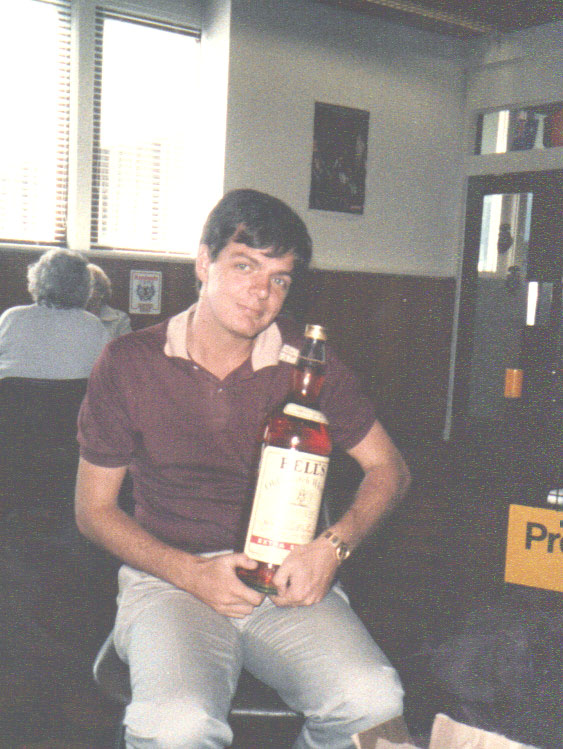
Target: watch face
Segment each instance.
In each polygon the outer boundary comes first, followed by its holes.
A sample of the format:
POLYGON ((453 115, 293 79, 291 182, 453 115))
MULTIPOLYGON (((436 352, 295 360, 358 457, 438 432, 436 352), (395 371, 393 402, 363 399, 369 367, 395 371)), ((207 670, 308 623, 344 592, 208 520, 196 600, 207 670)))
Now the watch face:
POLYGON ((338 538, 333 532, 327 531, 323 536, 328 539, 334 548, 337 559, 340 562, 346 560, 350 555, 350 551, 345 543, 338 538))

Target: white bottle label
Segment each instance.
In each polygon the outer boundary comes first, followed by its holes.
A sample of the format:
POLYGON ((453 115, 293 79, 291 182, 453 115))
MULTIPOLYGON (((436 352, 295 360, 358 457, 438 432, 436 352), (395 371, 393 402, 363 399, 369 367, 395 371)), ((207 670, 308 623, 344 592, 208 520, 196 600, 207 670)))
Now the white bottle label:
POLYGON ((251 558, 264 563, 281 564, 290 551, 297 546, 310 542, 314 537, 329 461, 327 457, 267 445, 262 453, 252 511, 244 551, 251 558))

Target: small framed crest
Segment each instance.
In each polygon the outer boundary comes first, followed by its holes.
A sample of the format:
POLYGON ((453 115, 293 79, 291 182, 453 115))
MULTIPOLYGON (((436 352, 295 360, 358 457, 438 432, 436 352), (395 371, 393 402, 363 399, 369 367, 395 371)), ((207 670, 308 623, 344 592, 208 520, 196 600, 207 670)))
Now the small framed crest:
POLYGON ((162 273, 159 271, 154 271, 132 270, 130 274, 130 287, 129 312, 133 314, 160 314, 161 310, 162 273))

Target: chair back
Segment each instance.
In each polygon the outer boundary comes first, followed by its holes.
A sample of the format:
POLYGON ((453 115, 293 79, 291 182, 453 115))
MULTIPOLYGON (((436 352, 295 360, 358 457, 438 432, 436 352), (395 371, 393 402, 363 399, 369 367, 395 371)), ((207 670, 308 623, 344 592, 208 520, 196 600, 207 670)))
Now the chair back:
POLYGON ((39 506, 56 512, 57 508, 69 510, 72 506, 78 456, 78 445, 76 438, 78 412, 86 389, 87 379, 55 380, 11 377, 0 380, 0 412, 1 500, 5 510, 16 506, 27 510, 39 506))
POLYGON ((93 666, 93 675, 95 681, 106 696, 122 706, 126 706, 131 701, 131 692, 128 666, 120 659, 115 648, 112 630, 103 643, 95 659, 93 666))

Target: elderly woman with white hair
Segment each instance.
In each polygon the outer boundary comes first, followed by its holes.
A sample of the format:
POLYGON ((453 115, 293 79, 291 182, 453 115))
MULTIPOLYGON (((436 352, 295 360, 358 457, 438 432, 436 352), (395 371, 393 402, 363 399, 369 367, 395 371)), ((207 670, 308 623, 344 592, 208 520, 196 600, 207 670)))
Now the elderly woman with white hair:
POLYGON ((91 295, 87 305, 87 310, 96 315, 101 321, 112 338, 118 337, 132 331, 129 315, 121 310, 109 306, 112 293, 111 281, 102 268, 89 262, 88 267, 92 281, 92 286, 91 295))
POLYGON ((87 378, 95 361, 110 338, 101 321, 85 309, 91 293, 91 279, 86 260, 79 253, 63 249, 54 249, 43 254, 38 261, 28 267, 28 290, 34 302, 30 305, 18 306, 7 309, 0 317, 0 378, 17 377, 52 379, 76 379, 87 378))

